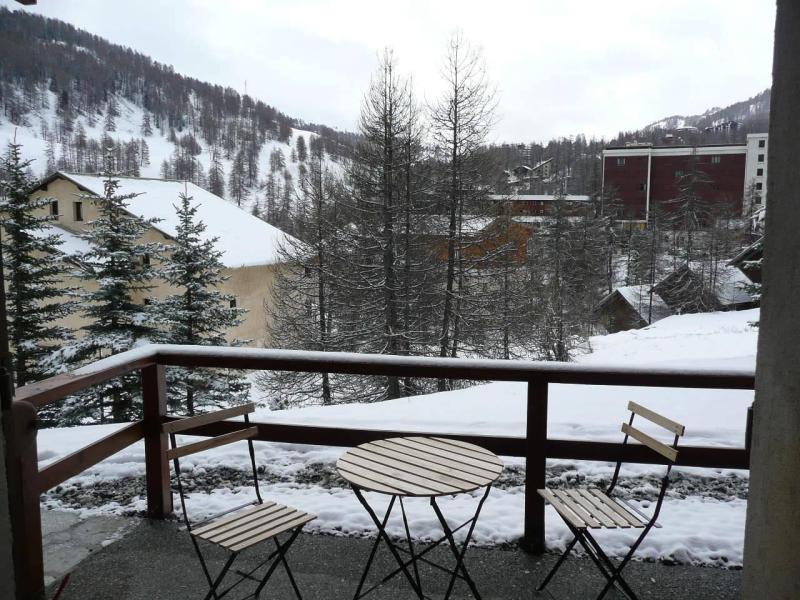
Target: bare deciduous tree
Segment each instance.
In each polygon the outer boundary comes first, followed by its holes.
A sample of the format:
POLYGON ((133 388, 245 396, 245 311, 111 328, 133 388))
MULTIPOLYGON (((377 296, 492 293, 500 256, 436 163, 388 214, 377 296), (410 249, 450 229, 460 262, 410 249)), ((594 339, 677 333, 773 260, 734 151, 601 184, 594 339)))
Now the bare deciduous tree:
MULTIPOLYGON (((437 158, 443 163, 444 174, 440 182, 441 195, 445 198, 448 219, 446 269, 444 280, 444 294, 439 341, 440 356, 456 355, 459 339, 459 289, 464 279, 463 269, 459 269, 459 248, 463 230, 462 221, 465 205, 469 206, 478 194, 482 193, 482 174, 478 162, 480 151, 494 122, 495 92, 489 81, 486 68, 480 51, 465 41, 460 32, 450 39, 442 75, 445 85, 445 92, 430 108, 433 141, 437 158)), ((443 379, 439 384, 440 389, 445 389, 447 385, 443 379)))

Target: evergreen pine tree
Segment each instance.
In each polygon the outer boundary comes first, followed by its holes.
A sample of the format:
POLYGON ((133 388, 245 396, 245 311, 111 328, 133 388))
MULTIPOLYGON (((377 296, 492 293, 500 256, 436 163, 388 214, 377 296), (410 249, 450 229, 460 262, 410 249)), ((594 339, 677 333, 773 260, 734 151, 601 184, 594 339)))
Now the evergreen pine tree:
MULTIPOLYGON (((104 164, 104 195, 99 197, 90 195, 82 196, 84 202, 95 204, 99 217, 88 224, 89 228, 80 236, 90 245, 90 250, 79 257, 83 268, 81 278, 97 288, 82 291, 79 296, 87 321, 80 339, 63 347, 59 353, 77 363, 87 362, 128 350, 136 345, 154 337, 150 309, 139 300, 151 288, 150 281, 157 275, 149 257, 159 254, 163 248, 158 244, 140 242, 142 236, 157 220, 134 217, 127 212, 127 202, 137 194, 120 194, 113 155, 111 148, 106 154, 104 164)), ((128 374, 94 387, 67 402, 65 422, 124 421, 140 417, 140 383, 138 374, 128 374)))
POLYGON ((149 111, 144 111, 141 125, 140 129, 142 136, 151 136, 153 132, 150 117, 149 111))
POLYGON ((115 111, 111 111, 111 104, 109 104, 109 108, 106 114, 104 122, 104 132, 116 132, 115 111))
POLYGON ((232 165, 229 177, 228 187, 232 199, 236 202, 237 206, 241 207, 242 201, 246 201, 247 197, 246 172, 245 165, 245 157, 241 149, 236 155, 232 165))
POLYGON ((150 162, 150 154, 149 147, 147 143, 144 138, 140 138, 140 148, 139 152, 140 162, 140 166, 149 166, 150 162))
POLYGON ((74 142, 76 157, 76 169, 81 172, 84 168, 84 159, 88 143, 88 139, 83 124, 79 121, 75 130, 73 144, 74 142))
POLYGON ((301 135, 297 135, 296 146, 297 159, 303 164, 307 159, 307 149, 305 139, 305 137, 301 135))
MULTIPOLYGON (((227 330, 241 323, 241 318, 245 311, 234 306, 235 298, 216 289, 227 279, 223 274, 222 252, 215 248, 218 238, 204 240, 202 235, 207 226, 196 218, 197 208, 191 204, 192 198, 183 192, 176 207, 178 219, 176 246, 164 263, 162 275, 165 281, 178 292, 153 305, 163 330, 159 338, 163 343, 197 345, 229 345, 225 335, 227 330)), ((167 373, 170 407, 193 415, 198 411, 226 406, 247 400, 249 385, 243 377, 235 371, 186 368, 170 368, 167 373)), ((233 341, 232 345, 239 345, 242 341, 233 341)))
POLYGON ((286 163, 284 155, 282 151, 278 148, 277 148, 271 152, 270 157, 270 171, 274 173, 280 171, 286 167, 286 163))
POLYGON ((54 145, 52 141, 48 141, 45 152, 46 158, 46 170, 48 174, 53 173, 56 169, 57 164, 56 159, 54 145))
POLYGON ((208 174, 208 188, 210 192, 220 197, 224 197, 225 193, 225 178, 224 169, 219 156, 219 151, 216 147, 212 147, 211 152, 211 161, 208 174))
POLYGON ((64 301, 63 297, 68 291, 61 284, 65 265, 62 261, 63 254, 59 248, 62 243, 61 236, 50 231, 47 224, 53 217, 42 215, 40 210, 50 205, 52 199, 44 197, 35 199, 29 195, 34 185, 27 172, 30 161, 22 161, 20 144, 11 143, 0 165, 0 170, 4 175, 0 180, 0 216, 4 235, 3 256, 6 274, 9 333, 16 384, 21 386, 53 373, 54 369, 48 358, 52 351, 51 343, 71 338, 71 332, 57 324, 58 320, 69 315, 74 307, 73 303, 64 301))

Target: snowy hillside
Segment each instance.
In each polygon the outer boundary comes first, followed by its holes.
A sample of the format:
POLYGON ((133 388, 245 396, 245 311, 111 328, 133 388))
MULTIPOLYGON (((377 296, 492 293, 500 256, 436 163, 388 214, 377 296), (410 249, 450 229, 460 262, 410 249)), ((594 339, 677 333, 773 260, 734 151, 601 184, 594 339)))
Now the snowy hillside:
MULTIPOLYGON (((142 177, 163 178, 162 164, 174 156, 179 145, 168 140, 169 130, 154 128, 148 136, 141 131, 145 112, 141 107, 121 97, 116 97, 115 102, 119 115, 115 119, 115 131, 104 130, 107 113, 88 116, 84 115, 76 117, 73 126, 75 130, 82 127, 88 140, 101 140, 106 136, 119 145, 145 142, 150 157, 139 164, 138 175, 142 177)), ((66 155, 71 151, 66 145, 54 143, 52 133, 57 130, 60 119, 56 109, 58 98, 54 92, 46 91, 46 107, 33 110, 27 114, 24 125, 17 125, 8 120, 0 120, 0 147, 3 151, 12 140, 22 145, 25 159, 33 160, 31 167, 37 177, 44 177, 55 168, 70 167, 66 155)), ((311 147, 312 141, 320 136, 316 133, 299 129, 292 129, 289 137, 283 142, 276 139, 266 139, 260 147, 256 158, 260 173, 266 174, 270 173, 270 156, 276 150, 281 152, 285 159, 285 166, 279 174, 281 182, 289 180, 295 187, 299 186, 301 161, 292 158, 299 137, 303 137, 306 147, 311 147)), ((198 132, 188 129, 197 138, 201 153, 194 157, 203 173, 207 173, 212 161, 212 146, 205 142, 198 132)), ((264 203, 264 182, 260 181, 249 188, 242 208, 252 211, 253 207, 264 203)), ((225 174, 230 174, 234 160, 221 155, 220 160, 225 174)), ((326 164, 335 174, 340 171, 341 165, 327 157, 326 164)), ((231 200, 229 189, 224 196, 231 200)))
POLYGON ((334 172, 350 154, 356 136, 319 124, 307 123, 237 90, 187 77, 133 49, 115 44, 61 21, 0 7, 0 151, 14 139, 23 146, 23 157, 34 160, 31 168, 37 177, 58 170, 76 173, 97 174, 110 147, 115 158, 117 170, 127 175, 187 180, 233 201, 281 228, 291 227, 292 200, 312 157, 322 157, 334 172))
MULTIPOLYGON (((553 438, 620 440, 620 424, 626 417, 626 403, 632 399, 686 424, 686 444, 742 446, 747 408, 753 399, 753 392, 600 386, 552 385, 548 433, 553 438)), ((525 384, 492 383, 463 390, 369 404, 306 408, 275 412, 261 408, 255 418, 262 421, 446 432, 466 432, 523 436, 525 431, 525 384)), ((660 518, 663 528, 652 531, 638 552, 637 557, 719 565, 741 565, 748 473, 707 469, 679 469, 660 518)), ((756 351, 758 310, 669 317, 645 329, 592 338, 593 353, 583 356, 580 361, 601 364, 754 368, 756 351)), ((310 530, 337 535, 371 533, 371 523, 351 492, 337 476, 333 466, 343 449, 282 444, 258 443, 256 460, 265 467, 265 496, 320 514, 310 530)), ((143 449, 141 444, 130 447, 45 496, 46 506, 92 512, 121 513, 143 509, 143 449)), ((198 487, 189 500, 189 510, 198 518, 240 503, 251 494, 245 476, 230 468, 247 468, 248 456, 244 447, 204 452, 184 462, 185 475, 198 487)), ((475 532, 477 544, 512 543, 522 534, 524 499, 524 461, 505 457, 506 471, 489 497, 475 532)), ((41 431, 38 438, 42 466, 116 429, 119 424, 41 431)), ((578 479, 586 484, 608 482, 612 465, 561 460, 548 462, 548 485, 555 486, 578 479)), ((638 499, 635 503, 647 513, 661 469, 656 466, 632 466, 625 469, 621 486, 638 499)), ((407 502, 414 536, 427 539, 438 536, 438 525, 425 500, 407 502)), ((441 500, 448 518, 467 520, 477 498, 464 495, 441 500)), ((562 548, 569 538, 568 530, 548 507, 547 542, 551 548, 562 548)), ((633 534, 619 530, 600 537, 613 552, 620 553, 633 534)), ((390 522, 390 530, 400 535, 402 525, 400 520, 390 522)), ((385 499, 372 494, 373 506, 385 504, 385 499)))
POLYGON ((724 108, 714 107, 707 110, 703 114, 686 116, 678 115, 670 116, 645 126, 644 131, 651 131, 656 129, 675 130, 691 127, 703 130, 707 128, 712 129, 733 121, 746 126, 753 132, 767 131, 766 126, 768 122, 770 99, 770 90, 768 89, 747 100, 732 104, 724 108))

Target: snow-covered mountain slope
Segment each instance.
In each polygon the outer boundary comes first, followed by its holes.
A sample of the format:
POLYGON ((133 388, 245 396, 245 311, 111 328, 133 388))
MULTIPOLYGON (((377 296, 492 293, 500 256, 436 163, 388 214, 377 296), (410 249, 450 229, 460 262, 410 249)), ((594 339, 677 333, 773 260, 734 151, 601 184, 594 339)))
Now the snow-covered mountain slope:
POLYGON ((736 122, 740 126, 747 126, 754 131, 765 131, 769 115, 770 89, 767 89, 751 98, 735 103, 723 108, 713 107, 698 115, 673 115, 650 124, 643 128, 644 131, 651 131, 656 129, 677 130, 690 127, 702 130, 724 127, 726 123, 736 122))
MULTIPOLYGON (((104 126, 107 113, 76 116, 73 125, 73 131, 82 128, 88 140, 101 141, 104 136, 121 145, 132 142, 140 144, 143 140, 148 149, 149 161, 140 163, 138 175, 142 177, 162 178, 162 163, 172 159, 180 144, 169 141, 169 131, 154 126, 150 135, 143 134, 141 127, 145 112, 143 108, 124 98, 117 96, 115 102, 119 115, 115 119, 115 131, 105 131, 104 126)), ((33 160, 31 167, 35 175, 43 178, 55 168, 72 167, 64 161, 67 155, 74 152, 67 144, 55 142, 53 132, 58 131, 60 119, 56 109, 59 100, 54 92, 46 91, 44 95, 46 106, 32 110, 25 117, 24 124, 15 124, 8 120, 0 120, 0 147, 4 153, 6 146, 13 141, 22 145, 24 159, 33 160)), ((284 141, 267 138, 260 147, 257 158, 259 177, 255 185, 247 186, 246 199, 241 208, 252 211, 256 204, 263 204, 264 182, 270 171, 270 155, 278 149, 285 157, 285 168, 274 174, 281 184, 286 181, 284 171, 288 172, 293 186, 298 186, 301 178, 301 161, 291 158, 296 155, 297 139, 303 137, 306 148, 311 147, 312 141, 320 136, 315 132, 292 128, 289 137, 284 141)), ((200 147, 200 153, 194 158, 204 173, 208 173, 212 160, 212 147, 194 129, 188 128, 176 135, 193 133, 200 147)), ((342 159, 326 156, 326 167, 338 174, 342 167, 342 159)), ((219 157, 226 179, 233 166, 234 157, 219 157)), ((231 200, 231 194, 226 185, 226 197, 231 200)))
POLYGON ((61 21, 0 7, 0 152, 12 139, 23 145, 23 157, 34 160, 32 172, 39 176, 55 170, 92 174, 101 170, 105 151, 111 146, 120 172, 129 175, 187 180, 234 200, 245 209, 257 209, 261 216, 290 226, 290 202, 310 156, 322 155, 333 171, 350 153, 357 136, 319 124, 308 123, 290 116, 263 101, 229 88, 191 78, 130 48, 113 43, 61 21), (272 208, 281 203, 271 216, 261 210, 268 182, 272 208), (270 157, 279 150, 283 157, 270 157))

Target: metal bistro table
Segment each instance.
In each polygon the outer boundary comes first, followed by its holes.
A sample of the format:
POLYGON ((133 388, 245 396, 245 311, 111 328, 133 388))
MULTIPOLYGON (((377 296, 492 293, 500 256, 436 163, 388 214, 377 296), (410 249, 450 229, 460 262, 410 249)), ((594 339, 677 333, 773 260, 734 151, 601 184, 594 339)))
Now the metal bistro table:
POLYGON ((358 600, 402 572, 419 599, 428 598, 423 592, 418 565, 421 561, 449 574, 450 579, 444 598, 449 598, 457 578, 464 580, 477 600, 481 597, 464 563, 464 557, 480 513, 492 485, 500 476, 503 465, 496 455, 476 445, 449 439, 422 436, 393 438, 366 443, 348 451, 338 459, 336 466, 341 476, 350 483, 355 494, 376 525, 378 533, 354 597, 358 600), (445 535, 416 553, 411 537, 404 499, 410 497, 428 497, 445 535), (449 526, 437 502, 438 497, 474 491, 486 487, 479 501, 473 517, 455 528, 449 526), (381 541, 385 542, 399 566, 376 584, 362 592, 371 566, 381 541), (386 526, 396 502, 400 505, 408 548, 393 541, 386 531, 386 526), (425 558, 426 554, 446 540, 456 561, 452 570, 425 558), (363 491, 383 493, 392 496, 385 514, 381 520, 364 498, 363 491), (460 546, 455 542, 454 533, 468 526, 466 537, 460 546), (406 553, 409 558, 404 558, 400 553, 406 553))

